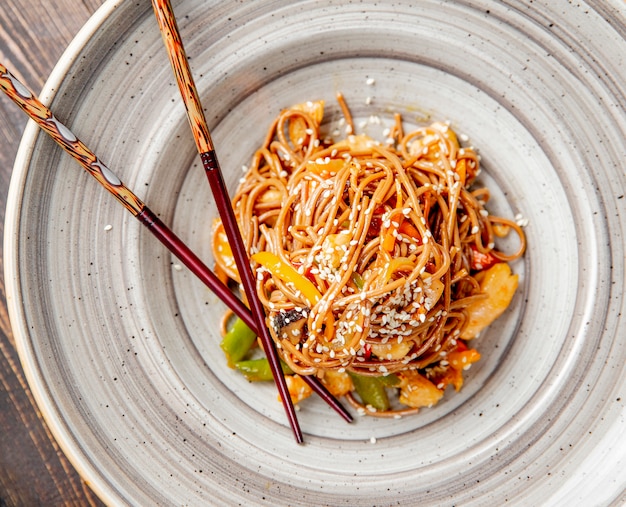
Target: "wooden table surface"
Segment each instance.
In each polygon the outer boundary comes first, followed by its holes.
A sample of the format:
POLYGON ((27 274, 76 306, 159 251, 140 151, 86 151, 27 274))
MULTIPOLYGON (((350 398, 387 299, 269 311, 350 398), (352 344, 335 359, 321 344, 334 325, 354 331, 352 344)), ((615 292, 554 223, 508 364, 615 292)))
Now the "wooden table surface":
MULTIPOLYGON (((28 386, 16 351, 7 311, 4 278, 0 277, 0 507, 19 506, 102 505, 97 497, 80 478, 55 441, 39 412, 28 386)), ((55 64, 68 44, 95 10, 102 4, 104 0, 1 0, 0 5, 0 61, 35 92, 39 92, 55 64)), ((10 178, 20 139, 26 124, 26 116, 0 92, 0 224, 4 224, 5 209, 10 178)))

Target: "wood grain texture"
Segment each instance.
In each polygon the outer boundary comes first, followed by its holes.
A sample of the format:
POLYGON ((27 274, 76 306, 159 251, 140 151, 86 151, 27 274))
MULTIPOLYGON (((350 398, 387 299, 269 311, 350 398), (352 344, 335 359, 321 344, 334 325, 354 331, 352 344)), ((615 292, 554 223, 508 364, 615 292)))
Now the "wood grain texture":
MULTIPOLYGON (((0 284, 0 507, 21 506, 100 505, 100 501, 79 476, 60 449, 42 418, 27 384, 15 347, 7 312, 4 278, 0 284)), ((53 9, 48 0, 3 0, 0 9, 0 61, 35 92, 39 91, 65 48, 93 12, 102 4, 104 0, 55 0, 53 9)), ((4 224, 5 209, 10 178, 20 139, 27 121, 24 114, 3 93, 0 97, 0 223, 4 224)), ((3 257, 0 256, 0 267, 3 271, 3 257)), ((4 235, 4 225, 0 230, 4 235)))

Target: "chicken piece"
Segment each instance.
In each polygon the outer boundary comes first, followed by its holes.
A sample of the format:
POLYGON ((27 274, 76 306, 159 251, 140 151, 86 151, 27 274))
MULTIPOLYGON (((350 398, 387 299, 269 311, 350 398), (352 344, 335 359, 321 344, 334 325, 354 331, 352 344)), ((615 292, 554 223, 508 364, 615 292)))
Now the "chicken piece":
POLYGON ((354 386, 348 373, 344 372, 340 372, 333 370, 325 370, 322 381, 332 395, 336 397, 340 397, 345 395, 354 390, 354 386))
MULTIPOLYGON (((309 134, 308 129, 311 128, 302 117, 295 117, 290 120, 288 126, 288 131, 290 139, 295 146, 300 145, 304 143, 309 134)), ((308 114, 314 123, 314 128, 318 128, 323 118, 324 110, 324 100, 314 101, 297 104, 291 107, 291 109, 301 111, 308 114)))
POLYGON ((326 178, 339 172, 346 164, 346 160, 327 157, 323 159, 308 160, 306 167, 308 172, 314 173, 326 178))
POLYGON ((372 145, 377 145, 378 143, 368 136, 363 134, 357 135, 350 135, 346 138, 334 144, 333 147, 338 150, 350 150, 351 153, 356 156, 371 153, 372 145))
POLYGON ((469 349, 460 351, 456 350, 448 353, 445 359, 449 364, 449 366, 443 375, 434 379, 439 389, 445 389, 448 384, 452 384, 457 392, 460 390, 464 382, 463 371, 469 369, 472 364, 480 360, 481 356, 477 350, 473 349, 469 349))
POLYGON ((434 384, 415 370, 410 370, 401 372, 397 375, 400 377, 400 395, 399 400, 401 403, 414 408, 427 407, 431 407, 437 404, 442 397, 444 392, 436 387, 434 384))
POLYGON ((494 265, 490 268, 480 274, 479 281, 482 292, 487 295, 487 299, 481 299, 468 307, 469 321, 466 327, 462 333, 460 338, 469 339, 474 338, 486 327, 498 318, 506 309, 509 305, 518 286, 518 275, 511 274, 511 269, 507 263, 502 262, 494 265))
POLYGON ((411 349, 414 343, 410 341, 404 341, 399 343, 395 342, 388 342, 384 344, 371 344, 371 352, 377 357, 381 359, 392 360, 396 360, 403 359, 411 349))
POLYGON ((344 261, 350 245, 351 237, 348 233, 340 233, 338 234, 331 234, 326 237, 322 244, 320 252, 316 257, 316 260, 324 267, 330 268, 332 270, 337 270, 344 261))
MULTIPOLYGON (((307 398, 312 394, 312 390, 306 382, 298 375, 286 375, 285 379, 287 386, 292 402, 294 405, 307 398)), ((280 394, 278 397, 280 402, 280 394)))

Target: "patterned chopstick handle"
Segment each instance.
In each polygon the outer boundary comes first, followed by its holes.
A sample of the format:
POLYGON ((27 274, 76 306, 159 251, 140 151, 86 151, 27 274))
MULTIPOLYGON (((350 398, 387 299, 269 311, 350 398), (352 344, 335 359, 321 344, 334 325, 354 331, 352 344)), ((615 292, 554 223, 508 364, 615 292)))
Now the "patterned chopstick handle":
POLYGON ((73 134, 71 130, 58 120, 47 107, 40 102, 31 91, 18 80, 4 65, 0 64, 0 88, 48 134, 104 187, 112 194, 135 216, 141 213, 145 208, 145 204, 129 189, 119 179, 98 157, 73 134))
POLYGON ((166 0, 152 0, 154 10, 172 68, 176 78, 180 92, 183 98, 193 136, 199 153, 209 152, 214 149, 202 107, 198 99, 197 89, 188 64, 187 58, 170 1, 166 0))

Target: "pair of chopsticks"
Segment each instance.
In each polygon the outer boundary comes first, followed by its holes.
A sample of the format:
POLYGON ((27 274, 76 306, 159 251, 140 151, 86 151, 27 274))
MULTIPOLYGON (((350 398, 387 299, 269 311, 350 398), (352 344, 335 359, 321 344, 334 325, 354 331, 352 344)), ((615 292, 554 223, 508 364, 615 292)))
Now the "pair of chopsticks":
POLYGON ((205 170, 228 241, 231 247, 237 268, 254 321, 256 330, 264 349, 287 416, 292 427, 297 441, 301 443, 303 439, 275 346, 265 322, 265 312, 256 292, 256 283, 230 201, 210 135, 208 127, 177 24, 176 18, 169 0, 151 0, 159 27, 178 85, 185 107, 196 146, 205 170))
MULTIPOLYGON (((224 182, 180 37, 174 15, 169 1, 153 0, 153 6, 184 101, 192 130, 211 188, 234 254, 247 298, 251 306, 252 312, 230 290, 127 186, 66 126, 58 120, 46 106, 0 62, 0 88, 10 98, 108 191, 172 253, 260 337, 264 346, 285 411, 298 444, 304 441, 285 381, 274 343, 265 324, 265 314, 255 290, 255 282, 240 234, 224 182)), ((316 393, 349 423, 353 417, 328 391, 315 376, 302 377, 316 393)))

